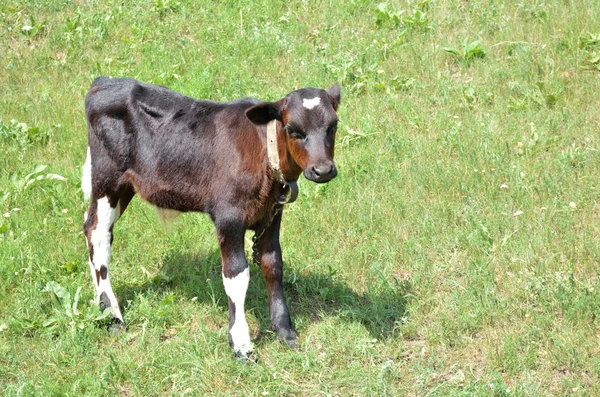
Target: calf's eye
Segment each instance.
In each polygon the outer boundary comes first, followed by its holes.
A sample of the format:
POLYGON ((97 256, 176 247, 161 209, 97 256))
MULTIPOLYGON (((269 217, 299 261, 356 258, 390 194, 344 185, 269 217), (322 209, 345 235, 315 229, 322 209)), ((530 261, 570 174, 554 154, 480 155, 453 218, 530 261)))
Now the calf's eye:
POLYGON ((299 131, 295 130, 291 127, 290 126, 286 126, 286 130, 290 136, 291 137, 295 139, 303 139, 306 137, 305 134, 299 131))
POLYGON ((338 128, 338 123, 336 120, 335 124, 333 124, 328 128, 327 133, 330 135, 336 133, 336 132, 338 128))

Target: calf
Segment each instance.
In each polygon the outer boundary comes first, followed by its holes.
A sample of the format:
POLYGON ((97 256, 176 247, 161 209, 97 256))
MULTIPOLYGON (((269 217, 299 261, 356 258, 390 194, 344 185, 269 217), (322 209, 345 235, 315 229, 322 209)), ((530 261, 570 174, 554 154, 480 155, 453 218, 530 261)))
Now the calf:
POLYGON ((214 223, 221 254, 223 281, 229 304, 229 343, 237 355, 245 357, 253 351, 244 311, 245 297, 249 281, 249 269, 244 250, 244 236, 247 229, 255 230, 254 257, 261 267, 267 284, 272 327, 289 346, 295 347, 296 335, 284 297, 282 281, 283 266, 279 236, 283 205, 297 197, 296 181, 302 172, 308 180, 321 183, 332 179, 338 174, 333 161, 335 136, 338 121, 336 111, 340 101, 340 88, 337 83, 327 90, 308 88, 296 90, 277 102, 262 102, 251 97, 224 103, 192 99, 160 86, 141 83, 132 79, 99 77, 93 82, 85 101, 88 129, 88 152, 83 169, 82 188, 87 199, 91 199, 83 227, 90 258, 89 263, 96 291, 96 299, 102 310, 111 308, 114 326, 124 327, 123 318, 109 280, 109 265, 114 226, 135 194, 156 207, 161 219, 172 218, 182 212, 206 212, 214 223))

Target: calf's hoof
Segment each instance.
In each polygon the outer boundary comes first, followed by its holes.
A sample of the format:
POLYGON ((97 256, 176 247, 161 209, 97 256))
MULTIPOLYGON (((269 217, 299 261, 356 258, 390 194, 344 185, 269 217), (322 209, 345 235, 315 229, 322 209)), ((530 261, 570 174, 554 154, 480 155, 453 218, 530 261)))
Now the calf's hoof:
POLYGON ((255 352, 250 348, 251 349, 242 349, 235 351, 234 352, 234 357, 238 363, 243 363, 256 364, 257 360, 257 357, 255 352))
POLYGON ((291 340, 285 340, 286 343, 291 349, 296 350, 300 350, 301 347, 300 346, 296 341, 295 339, 291 340))
POLYGON ((300 350, 301 348, 299 344, 297 342, 295 338, 293 339, 285 339, 286 344, 292 349, 295 350, 300 350))
POLYGON ((118 318, 112 318, 110 323, 108 327, 108 331, 110 334, 118 336, 126 331, 126 326, 124 322, 118 318))
POLYGON ((296 341, 297 337, 297 336, 296 332, 292 329, 278 329, 277 332, 278 339, 285 342, 291 349, 299 349, 299 346, 296 341))

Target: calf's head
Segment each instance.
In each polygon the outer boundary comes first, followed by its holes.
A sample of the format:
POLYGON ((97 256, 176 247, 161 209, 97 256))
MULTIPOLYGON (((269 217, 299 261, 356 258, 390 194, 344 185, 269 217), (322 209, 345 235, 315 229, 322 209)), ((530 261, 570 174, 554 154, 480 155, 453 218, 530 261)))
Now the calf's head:
POLYGON ((309 180, 320 183, 328 182, 338 174, 333 160, 335 137, 338 120, 336 112, 341 100, 340 86, 336 83, 326 91, 321 89, 309 88, 300 89, 289 94, 284 98, 275 102, 263 102, 248 109, 245 114, 254 124, 261 125, 275 119, 279 120, 283 125, 284 135, 288 156, 309 180))

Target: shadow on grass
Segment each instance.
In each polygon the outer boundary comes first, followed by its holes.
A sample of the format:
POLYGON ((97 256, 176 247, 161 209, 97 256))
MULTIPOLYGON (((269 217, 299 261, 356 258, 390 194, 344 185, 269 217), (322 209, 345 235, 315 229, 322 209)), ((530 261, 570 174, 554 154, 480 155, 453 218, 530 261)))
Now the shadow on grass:
MULTIPOLYGON (((362 324, 374 338, 382 340, 392 336, 405 315, 407 299, 411 291, 410 283, 396 280, 384 280, 372 289, 377 292, 358 293, 341 281, 336 281, 334 276, 325 273, 313 272, 306 274, 298 274, 286 268, 284 279, 284 288, 292 319, 296 323, 317 322, 329 316, 339 317, 343 322, 357 322, 362 324)), ((168 252, 163 261, 163 266, 157 276, 143 285, 118 287, 116 293, 122 303, 134 299, 135 295, 147 291, 171 290, 181 297, 190 299, 196 297, 198 302, 217 304, 227 313, 227 299, 222 283, 220 253, 217 249, 203 255, 189 255, 174 251, 168 252)), ((271 329, 267 290, 262 272, 258 266, 251 264, 251 279, 246 301, 246 310, 253 312, 260 324, 260 332, 257 343, 260 344, 264 338, 271 334, 271 329)))

